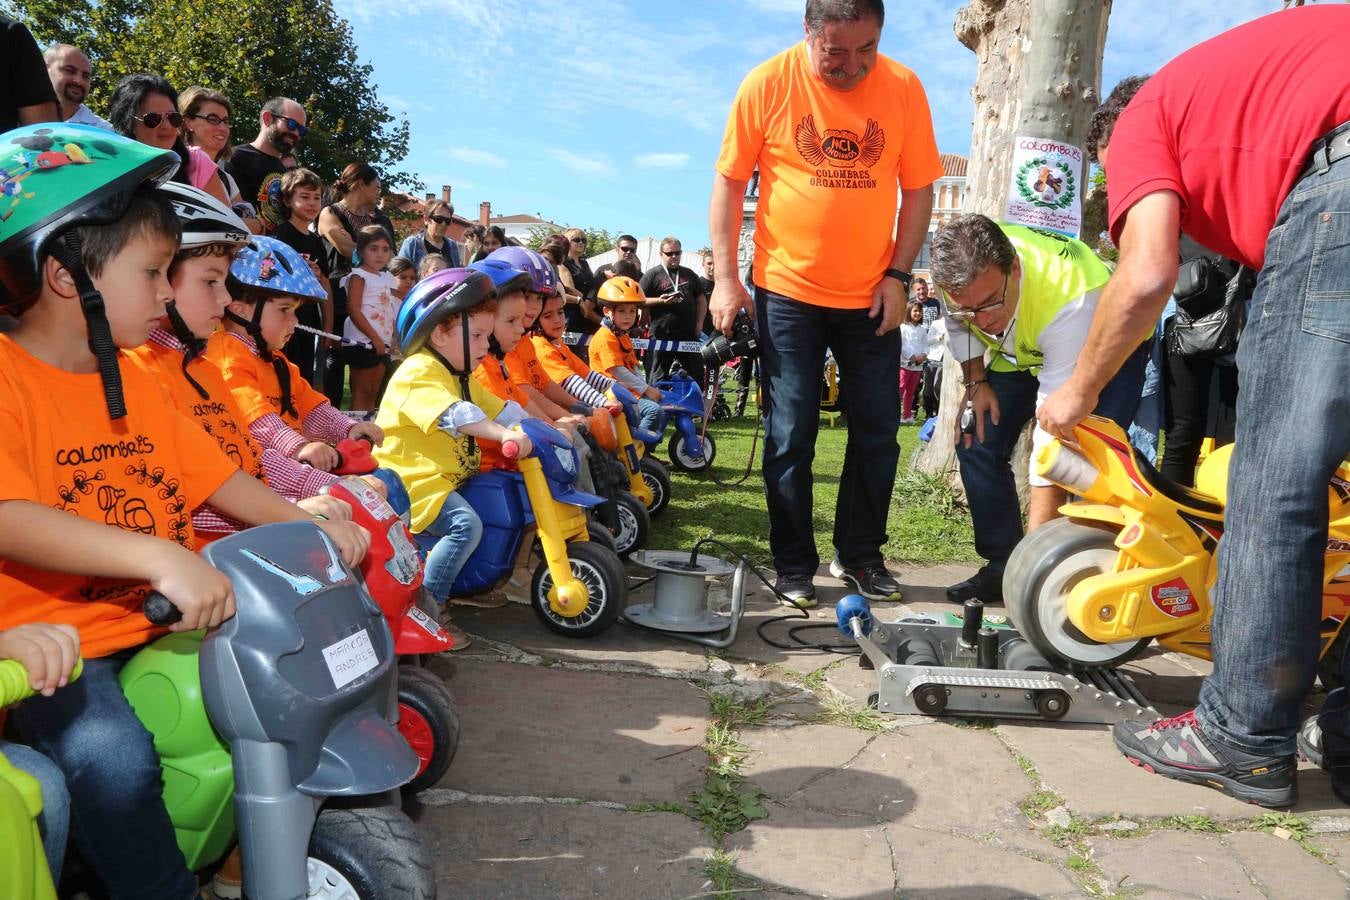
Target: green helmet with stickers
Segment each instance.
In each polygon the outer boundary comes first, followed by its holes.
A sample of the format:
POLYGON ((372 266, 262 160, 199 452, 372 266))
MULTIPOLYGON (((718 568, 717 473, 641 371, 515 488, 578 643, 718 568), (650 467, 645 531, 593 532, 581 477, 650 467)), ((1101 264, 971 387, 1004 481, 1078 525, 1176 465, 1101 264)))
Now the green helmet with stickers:
POLYGON ((172 176, 180 161, 176 153, 149 146, 98 127, 48 123, 27 126, 0 134, 0 311, 18 313, 34 302, 39 285, 40 261, 50 253, 53 240, 77 226, 108 224, 122 217, 135 191, 144 184, 158 185, 172 176))
POLYGON ((97 358, 110 416, 115 420, 125 415, 117 357, 102 298, 84 267, 77 227, 112 224, 125 215, 139 187, 159 185, 172 176, 180 163, 177 153, 158 149, 99 128, 57 122, 27 126, 0 134, 0 311, 19 315, 36 301, 41 285, 41 265, 46 256, 54 257, 69 271, 79 291, 91 346, 97 358))

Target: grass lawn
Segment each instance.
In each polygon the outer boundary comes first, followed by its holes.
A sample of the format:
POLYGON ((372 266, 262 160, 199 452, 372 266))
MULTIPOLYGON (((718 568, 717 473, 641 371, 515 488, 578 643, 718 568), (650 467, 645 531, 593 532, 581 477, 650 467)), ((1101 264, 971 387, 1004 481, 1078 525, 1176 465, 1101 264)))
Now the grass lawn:
MULTIPOLYGON (((718 537, 761 564, 769 561, 768 522, 760 464, 762 456, 762 433, 750 477, 739 487, 720 487, 705 474, 683 474, 672 469, 672 502, 662 517, 655 520, 648 546, 655 548, 686 548, 702 537, 718 537)), ((883 551, 888 561, 913 563, 976 562, 969 512, 953 503, 951 493, 942 481, 921 473, 908 471, 908 461, 918 443, 918 426, 903 426, 899 433, 901 463, 888 522, 888 539, 883 551)), ((847 433, 842 417, 833 429, 822 416, 814 463, 815 485, 814 523, 817 548, 823 561, 831 560, 835 504, 847 433)), ((713 471, 724 484, 736 480, 745 471, 755 427, 752 404, 744 418, 714 422, 709 429, 718 446, 713 471)), ((661 442, 656 455, 665 461, 666 441, 661 442)))

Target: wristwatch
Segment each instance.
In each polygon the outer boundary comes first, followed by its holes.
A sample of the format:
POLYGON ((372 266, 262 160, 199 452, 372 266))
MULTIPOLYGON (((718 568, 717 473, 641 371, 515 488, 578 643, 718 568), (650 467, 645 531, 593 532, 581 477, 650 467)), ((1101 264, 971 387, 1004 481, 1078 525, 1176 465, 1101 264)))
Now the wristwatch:
POLYGON ((883 277, 893 278, 900 281, 907 293, 909 291, 913 280, 912 274, 895 268, 886 268, 883 273, 883 277))

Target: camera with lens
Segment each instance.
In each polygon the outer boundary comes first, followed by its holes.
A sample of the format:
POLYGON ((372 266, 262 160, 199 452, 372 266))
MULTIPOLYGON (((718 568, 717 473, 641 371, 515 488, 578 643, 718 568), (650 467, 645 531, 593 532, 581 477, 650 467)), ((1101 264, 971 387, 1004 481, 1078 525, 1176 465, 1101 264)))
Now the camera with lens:
POLYGON ((735 318, 732 329, 732 335, 728 337, 720 332, 715 334, 710 341, 701 348, 701 354, 706 366, 721 366, 739 357, 753 359, 759 356, 760 348, 757 334, 749 316, 742 311, 735 318))

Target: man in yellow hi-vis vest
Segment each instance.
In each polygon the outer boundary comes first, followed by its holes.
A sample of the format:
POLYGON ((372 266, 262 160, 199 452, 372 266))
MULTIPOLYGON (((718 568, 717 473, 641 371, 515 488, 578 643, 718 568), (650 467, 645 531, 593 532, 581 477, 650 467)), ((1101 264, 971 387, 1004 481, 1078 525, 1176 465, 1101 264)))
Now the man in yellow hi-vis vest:
MULTIPOLYGON (((948 589, 948 598, 956 603, 972 598, 1001 603, 1003 568, 1024 532, 1010 459, 1017 439, 1044 399, 1069 378, 1086 339, 1101 291, 1111 272, 1085 243, 1052 232, 995 222, 984 215, 960 215, 936 233, 932 243, 932 276, 945 307, 950 351, 962 366, 975 432, 958 436, 957 455, 974 525, 976 551, 989 562, 973 577, 948 589)), ((1140 399, 1148 346, 1146 341, 1102 393, 1096 412, 1128 428, 1140 399)), ((1053 518, 1065 499, 1063 490, 1036 475, 1033 466, 1028 530, 1053 518)), ((1033 453, 1051 438, 1037 427, 1033 436, 1033 453)))

